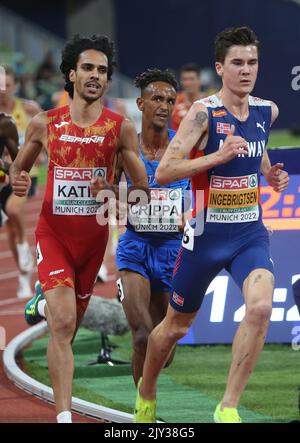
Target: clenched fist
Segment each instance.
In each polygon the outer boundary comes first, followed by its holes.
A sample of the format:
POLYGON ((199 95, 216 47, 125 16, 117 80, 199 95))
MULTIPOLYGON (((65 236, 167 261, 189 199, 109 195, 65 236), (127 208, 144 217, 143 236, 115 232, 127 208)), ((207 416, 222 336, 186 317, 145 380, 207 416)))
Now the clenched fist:
POLYGON ((27 171, 21 171, 20 175, 15 175, 15 176, 12 181, 11 184, 13 191, 16 196, 23 197, 27 195, 31 186, 31 179, 27 171))
POLYGON ((239 136, 234 136, 235 126, 231 125, 230 131, 224 141, 224 143, 217 153, 218 159, 218 163, 222 164, 228 162, 238 155, 241 154, 248 155, 248 145, 245 139, 239 136))
POLYGON ((277 163, 271 167, 268 173, 265 177, 269 184, 276 192, 282 192, 286 190, 288 186, 289 180, 289 176, 287 172, 282 169, 284 165, 283 163, 277 163))

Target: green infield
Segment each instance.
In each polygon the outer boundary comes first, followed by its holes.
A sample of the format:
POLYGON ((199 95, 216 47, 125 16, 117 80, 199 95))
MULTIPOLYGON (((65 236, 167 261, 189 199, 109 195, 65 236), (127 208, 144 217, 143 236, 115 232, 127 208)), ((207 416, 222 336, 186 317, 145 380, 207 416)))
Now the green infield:
POLYGON ((268 146, 270 148, 285 147, 283 148, 296 147, 300 148, 300 135, 296 136, 291 134, 290 131, 286 130, 272 130, 269 137, 268 146))
MULTIPOLYGON (((157 414, 162 421, 174 423, 208 423, 212 421, 215 406, 221 399, 224 389, 231 356, 231 346, 220 345, 178 346, 174 360, 171 366, 163 371, 159 380, 157 414)), ((252 423, 263 422, 287 422, 299 418, 298 408, 299 366, 300 352, 293 351, 290 345, 275 345, 266 345, 241 401, 240 414, 244 422, 252 423)), ((94 360, 99 352, 100 340, 99 334, 81 328, 74 343, 75 369, 73 395, 95 403, 132 413, 135 397, 135 389, 131 375, 130 363, 112 367, 104 364, 88 365, 90 361, 94 360)), ((34 378, 50 386, 47 365, 46 354, 47 336, 33 342, 31 347, 23 352, 26 370, 34 378)), ((113 353, 114 358, 130 361, 131 343, 130 334, 122 337, 110 337, 111 341, 118 346, 113 353)))

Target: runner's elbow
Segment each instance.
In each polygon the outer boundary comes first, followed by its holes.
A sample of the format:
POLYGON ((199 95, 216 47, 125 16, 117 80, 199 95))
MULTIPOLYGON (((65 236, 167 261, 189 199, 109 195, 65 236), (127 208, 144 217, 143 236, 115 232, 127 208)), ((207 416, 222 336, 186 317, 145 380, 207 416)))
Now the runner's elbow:
POLYGON ((168 176, 168 171, 166 166, 162 164, 160 164, 157 169, 155 173, 155 178, 156 182, 160 185, 164 185, 170 182, 170 178, 168 176))

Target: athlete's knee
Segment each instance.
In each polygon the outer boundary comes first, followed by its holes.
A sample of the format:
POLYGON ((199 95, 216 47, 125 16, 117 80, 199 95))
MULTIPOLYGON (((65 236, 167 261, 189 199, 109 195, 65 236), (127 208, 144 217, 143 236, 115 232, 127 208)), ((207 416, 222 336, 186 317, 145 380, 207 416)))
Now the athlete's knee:
POLYGON ((71 313, 63 313, 59 312, 55 313, 51 312, 51 319, 50 334, 54 337, 60 340, 72 340, 76 327, 76 316, 71 313))
POLYGON ((15 205, 13 202, 13 201, 8 200, 8 201, 5 207, 5 211, 8 217, 11 221, 14 221, 20 217, 20 211, 21 209, 19 205, 15 205))
POLYGON ((166 332, 166 336, 168 340, 171 344, 175 344, 175 343, 186 335, 188 331, 189 327, 189 325, 179 325, 175 323, 169 326, 166 332))
POLYGON ((246 318, 248 322, 259 324, 263 324, 269 321, 272 313, 272 304, 266 301, 259 301, 247 307, 246 312, 246 318))

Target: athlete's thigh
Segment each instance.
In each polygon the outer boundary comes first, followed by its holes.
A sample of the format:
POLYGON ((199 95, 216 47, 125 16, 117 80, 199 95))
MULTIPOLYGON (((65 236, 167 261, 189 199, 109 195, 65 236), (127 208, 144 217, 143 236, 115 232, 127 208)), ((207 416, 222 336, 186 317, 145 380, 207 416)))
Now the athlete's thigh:
POLYGON ((27 200, 27 197, 19 197, 11 193, 6 202, 5 209, 5 211, 7 214, 9 216, 11 212, 21 214, 21 212, 27 200))
POLYGON ((39 280, 43 291, 44 292, 60 287, 69 287, 74 290, 75 284, 74 264, 67 248, 63 243, 54 236, 48 233, 43 234, 37 233, 36 236, 36 256, 39 280))
POLYGON ((150 267, 151 271, 150 278, 151 285, 151 289, 152 293, 156 292, 163 293, 172 293, 173 285, 172 287, 173 274, 174 268, 180 247, 180 242, 173 242, 169 241, 164 243, 163 245, 154 245, 149 247, 149 252, 152 258, 150 267))
POLYGON ((269 246, 268 237, 262 237, 260 238, 254 238, 252 243, 250 239, 248 244, 240 251, 238 253, 231 263, 227 268, 228 271, 232 276, 236 283, 240 288, 243 291, 246 280, 250 274, 254 271, 258 269, 264 269, 271 274, 275 273, 274 272, 273 261, 271 257, 269 246))
POLYGON ((116 262, 117 268, 119 272, 125 270, 131 271, 136 273, 144 277, 144 279, 150 279, 149 266, 149 247, 148 243, 141 241, 137 239, 128 239, 125 233, 120 239, 118 245, 116 253, 116 262))
POLYGON ((153 328, 150 312, 150 299, 151 295, 150 290, 150 282, 139 273, 128 270, 123 270, 119 272, 122 296, 122 303, 129 325, 133 331, 145 326, 148 330, 153 328))
POLYGON ((191 251, 187 251, 184 247, 180 249, 174 268, 173 281, 173 291, 170 303, 174 310, 184 313, 192 313, 199 310, 207 289, 211 282, 222 269, 225 264, 224 258, 216 256, 213 246, 209 251, 204 251, 200 246, 191 251))

